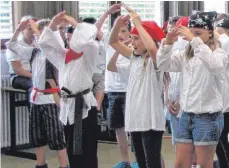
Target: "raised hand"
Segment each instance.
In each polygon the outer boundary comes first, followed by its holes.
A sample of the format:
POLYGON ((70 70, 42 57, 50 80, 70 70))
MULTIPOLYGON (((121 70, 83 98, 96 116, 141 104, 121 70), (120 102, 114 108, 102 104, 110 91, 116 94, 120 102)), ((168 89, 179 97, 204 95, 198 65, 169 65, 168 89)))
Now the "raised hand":
POLYGON ((183 36, 184 38, 184 40, 191 41, 196 37, 193 35, 193 34, 187 27, 179 25, 181 26, 178 27, 178 31, 179 35, 183 36))
POLYGON ((118 27, 122 27, 127 26, 130 21, 130 16, 128 15, 124 16, 120 16, 116 19, 115 24, 118 25, 120 26, 118 27))
POLYGON ((54 16, 49 26, 49 28, 53 29, 51 30, 56 30, 57 25, 61 24, 61 23, 64 19, 65 15, 65 11, 59 13, 55 16, 54 16))
POLYGON ((131 44, 132 39, 130 37, 129 39, 123 42, 126 46, 129 46, 130 42, 131 44))
POLYGON ((122 4, 122 8, 123 7, 128 11, 130 16, 133 20, 134 21, 139 20, 137 21, 141 22, 141 20, 139 16, 133 9, 129 7, 124 4, 122 4))
POLYGON ((64 16, 64 20, 73 26, 76 27, 77 23, 77 22, 73 17, 66 15, 64 16))
POLYGON ((20 31, 20 32, 24 30, 29 23, 31 21, 28 19, 29 20, 22 21, 18 26, 16 29, 16 30, 20 31))
POLYGON ((168 45, 173 44, 176 40, 177 42, 178 36, 178 29, 177 28, 173 28, 170 32, 167 33, 166 40, 163 42, 168 45))
POLYGON ((121 11, 121 8, 122 4, 115 4, 113 5, 109 8, 107 12, 109 13, 107 14, 113 14, 121 11))

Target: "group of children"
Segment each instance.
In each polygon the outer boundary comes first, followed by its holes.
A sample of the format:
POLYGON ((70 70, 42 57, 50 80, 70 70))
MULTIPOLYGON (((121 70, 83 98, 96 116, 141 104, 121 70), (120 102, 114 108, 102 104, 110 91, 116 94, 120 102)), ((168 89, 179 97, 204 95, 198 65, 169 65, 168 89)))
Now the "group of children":
POLYGON ((143 21, 135 11, 124 4, 114 4, 97 20, 88 17, 80 23, 64 12, 57 14, 51 21, 44 19, 36 22, 32 17, 22 19, 13 36, 7 44, 8 50, 7 59, 10 64, 10 71, 13 87, 28 90, 30 94, 31 109, 30 114, 30 143, 36 148, 37 162, 36 168, 44 168, 48 167, 45 161, 45 145, 49 144, 50 149, 57 150, 61 168, 68 168, 68 163, 71 168, 98 168, 97 147, 97 114, 100 109, 104 94, 104 89, 108 94, 108 118, 109 128, 115 130, 120 150, 122 161, 114 167, 119 168, 129 168, 133 167, 146 168, 164 168, 161 152, 163 134, 165 130, 165 120, 164 107, 168 110, 172 130, 173 142, 176 147, 176 168, 190 168, 197 165, 203 168, 213 168, 213 159, 216 151, 221 168, 229 167, 228 124, 228 102, 227 91, 229 91, 228 61, 229 49, 229 18, 223 18, 215 24, 217 13, 195 11, 188 17, 173 17, 169 20, 166 34, 154 21, 143 21), (129 12, 127 16, 120 16, 116 19, 108 40, 103 35, 101 28, 107 16, 120 11, 122 6, 129 12), (136 163, 131 164, 128 152, 128 137, 126 132, 130 133, 136 159, 136 163), (63 23, 71 25, 67 30, 68 38, 64 39, 58 30, 63 23), (16 40, 21 32, 24 38, 20 41, 16 40), (131 29, 131 20, 134 26, 131 29))

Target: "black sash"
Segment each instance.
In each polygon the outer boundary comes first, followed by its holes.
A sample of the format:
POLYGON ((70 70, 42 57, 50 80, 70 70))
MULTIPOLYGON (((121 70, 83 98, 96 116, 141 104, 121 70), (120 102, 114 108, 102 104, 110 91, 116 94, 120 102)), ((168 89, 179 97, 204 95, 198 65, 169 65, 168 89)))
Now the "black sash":
POLYGON ((74 123, 73 140, 73 155, 81 155, 83 151, 82 150, 82 121, 83 109, 88 109, 88 107, 85 103, 85 101, 83 95, 84 95, 88 94, 91 90, 92 89, 87 89, 81 92, 75 93, 77 94, 72 94, 67 88, 63 87, 61 90, 61 98, 65 101, 69 98, 75 98, 75 107, 74 112, 75 110, 74 117, 74 123))

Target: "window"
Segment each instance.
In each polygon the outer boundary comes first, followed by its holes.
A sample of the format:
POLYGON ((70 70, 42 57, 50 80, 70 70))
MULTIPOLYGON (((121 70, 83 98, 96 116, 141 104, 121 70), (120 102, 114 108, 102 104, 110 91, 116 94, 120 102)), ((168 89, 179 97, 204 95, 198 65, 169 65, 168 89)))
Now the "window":
MULTIPOLYGON (((157 22, 158 26, 162 25, 161 24, 161 20, 160 15, 161 17, 160 10, 160 1, 138 1, 136 4, 136 1, 121 1, 125 4, 136 11, 141 18, 142 22, 144 20, 149 20, 157 22)), ((122 8, 121 13, 123 15, 127 14, 127 12, 124 8, 123 10, 122 8)))
POLYGON ((225 7, 226 4, 225 3, 227 2, 223 1, 205 1, 204 5, 205 9, 205 11, 216 11, 218 13, 224 13, 226 12, 225 7))
MULTIPOLYGON (((83 19, 86 17, 93 17, 97 19, 98 20, 103 13, 108 9, 108 1, 89 1, 83 2, 85 1, 79 1, 79 16, 82 20, 83 19)), ((103 26, 103 30, 104 32, 108 32, 109 28, 108 20, 107 18, 103 26)))
POLYGON ((0 1, 0 38, 3 39, 7 39, 11 37, 12 35, 13 29, 12 22, 13 24, 12 19, 12 2, 10 1, 0 1))

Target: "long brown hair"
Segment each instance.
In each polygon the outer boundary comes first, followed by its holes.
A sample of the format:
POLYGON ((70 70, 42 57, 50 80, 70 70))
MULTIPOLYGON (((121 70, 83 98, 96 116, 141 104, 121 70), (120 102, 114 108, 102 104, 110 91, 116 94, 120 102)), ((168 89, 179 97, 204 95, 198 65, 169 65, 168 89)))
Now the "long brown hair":
MULTIPOLYGON (((146 50, 145 54, 144 59, 143 69, 145 70, 148 63, 148 61, 150 57, 150 53, 146 50)), ((157 42, 154 40, 157 50, 159 47, 159 46, 158 42, 157 42)), ((156 62, 152 60, 154 64, 155 69, 157 69, 157 67, 156 62)))

